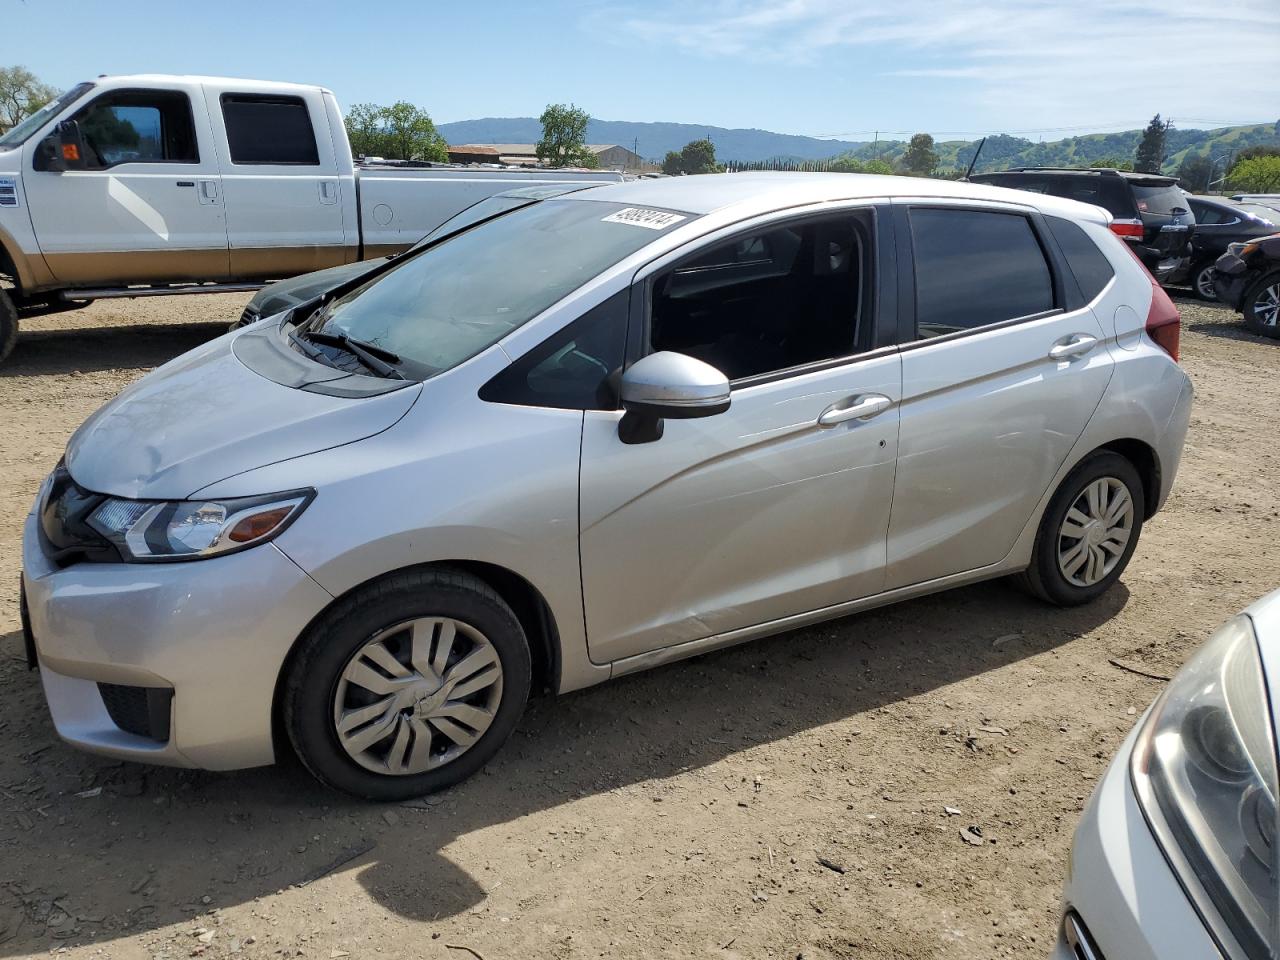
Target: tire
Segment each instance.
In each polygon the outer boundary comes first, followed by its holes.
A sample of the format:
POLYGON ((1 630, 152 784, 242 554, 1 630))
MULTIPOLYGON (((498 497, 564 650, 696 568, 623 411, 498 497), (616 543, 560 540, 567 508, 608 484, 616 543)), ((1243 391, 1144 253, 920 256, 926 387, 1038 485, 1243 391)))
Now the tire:
POLYGON ((16 346, 18 331, 18 318, 15 306, 7 291, 0 289, 0 363, 4 363, 16 346))
POLYGON ((1214 260, 1208 260, 1195 265, 1191 273, 1191 284, 1193 291, 1198 298, 1207 302, 1217 302, 1218 298, 1213 286, 1214 260))
POLYGON ((404 800, 447 788, 471 776, 498 752, 515 728, 527 701, 531 680, 531 658, 525 633, 511 608, 484 581, 452 568, 433 568, 395 574, 353 592, 336 603, 307 632, 285 668, 281 715, 297 757, 318 780, 340 791, 376 801, 404 800), (338 730, 344 720, 346 740, 338 730), (498 679, 491 680, 495 660, 498 679))
POLYGON ((1131 462, 1113 451, 1099 451, 1085 458, 1062 482, 1048 505, 1037 533, 1031 565, 1018 579, 1021 586, 1048 603, 1060 606, 1074 606, 1090 602, 1106 592, 1120 577, 1127 565, 1139 540, 1146 507, 1141 478, 1131 462), (1072 525, 1078 529, 1075 511, 1087 518, 1095 511, 1089 500, 1090 487, 1105 481, 1109 507, 1115 505, 1121 489, 1128 498, 1127 517, 1122 507, 1117 529, 1124 531, 1123 540, 1104 523, 1108 510, 1104 508, 1097 544, 1085 546, 1084 564, 1071 576, 1065 571, 1080 559, 1073 549, 1079 543, 1091 544, 1088 535, 1078 538, 1064 533, 1064 525, 1072 513, 1072 525), (1092 556, 1104 558, 1095 569, 1092 556), (1069 558, 1064 568, 1061 556, 1069 558))
POLYGON ((1263 277, 1249 288, 1242 296, 1240 310, 1243 315, 1246 327, 1252 332, 1258 335, 1271 338, 1280 338, 1280 271, 1263 277))

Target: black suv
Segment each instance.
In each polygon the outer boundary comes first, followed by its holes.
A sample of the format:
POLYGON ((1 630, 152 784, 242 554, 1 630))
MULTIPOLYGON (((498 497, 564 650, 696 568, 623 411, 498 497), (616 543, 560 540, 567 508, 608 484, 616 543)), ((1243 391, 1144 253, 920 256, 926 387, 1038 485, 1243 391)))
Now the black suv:
POLYGON ((1274 235, 1246 242, 1231 243, 1215 264, 1214 283, 1218 299, 1242 313, 1247 327, 1256 334, 1273 338, 1280 338, 1280 232, 1274 235))
POLYGON ((1187 276, 1191 265, 1191 242, 1196 222, 1185 195, 1178 189, 1176 178, 1152 174, 1124 172, 1108 168, 1065 168, 1031 167, 973 175, 969 179, 974 182, 1058 196, 1100 206, 1113 214, 1112 231, 1129 243, 1135 254, 1161 284, 1187 276))

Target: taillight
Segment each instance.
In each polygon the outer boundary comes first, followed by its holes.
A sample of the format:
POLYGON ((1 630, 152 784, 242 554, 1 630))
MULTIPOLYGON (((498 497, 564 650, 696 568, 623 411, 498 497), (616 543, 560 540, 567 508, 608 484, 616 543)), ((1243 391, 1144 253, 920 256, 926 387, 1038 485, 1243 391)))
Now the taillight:
POLYGON ((1153 296, 1145 326, 1146 331, 1153 341, 1170 355, 1176 363, 1179 359, 1181 318, 1178 310, 1166 292, 1152 278, 1153 296))
POLYGON ((1141 239, 1144 235, 1144 223, 1140 220, 1129 220, 1122 219, 1118 220, 1113 220, 1110 226, 1111 231, 1120 237, 1141 239))
POLYGON ((1147 277, 1152 287, 1152 299, 1145 325, 1145 329, 1151 340, 1167 352, 1176 363, 1179 359, 1181 319, 1180 314, 1173 302, 1132 248, 1125 244, 1126 248, 1147 277))

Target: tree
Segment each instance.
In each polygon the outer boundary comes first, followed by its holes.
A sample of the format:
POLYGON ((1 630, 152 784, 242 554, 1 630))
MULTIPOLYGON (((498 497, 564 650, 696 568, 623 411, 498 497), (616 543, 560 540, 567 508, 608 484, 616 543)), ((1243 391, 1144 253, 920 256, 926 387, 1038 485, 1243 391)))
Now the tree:
POLYGON ((1179 165, 1176 175, 1184 188, 1195 191, 1207 190, 1212 170, 1212 162, 1209 157, 1196 154, 1187 154, 1179 165))
POLYGON ((353 156, 376 156, 391 159, 448 162, 447 143, 435 126, 427 112, 404 100, 387 107, 369 103, 356 104, 346 113, 345 122, 353 156))
POLYGON ((57 90, 41 81, 23 66, 0 67, 0 132, 7 130, 57 96, 57 90))
POLYGON ((1280 156, 1255 156, 1238 162, 1232 166, 1226 181, 1228 189, 1245 193, 1271 193, 1280 192, 1280 156))
POLYGON ((1170 123, 1163 121, 1157 113, 1145 129, 1135 153, 1134 169, 1139 172, 1152 173, 1159 173, 1166 153, 1166 141, 1170 123))
POLYGON ((571 103, 569 104, 548 104, 539 119, 543 129, 542 137, 536 145, 536 155, 540 161, 554 167, 575 166, 593 168, 598 167, 598 158, 586 148, 586 132, 590 117, 586 111, 571 103))
POLYGON ((914 175, 921 176, 927 176, 936 168, 939 162, 939 157, 936 151, 933 137, 926 133, 918 133, 913 135, 902 157, 902 163, 905 169, 914 175))
POLYGON ((1237 162, 1258 157, 1269 157, 1280 156, 1280 145, 1261 144, 1243 148, 1236 153, 1234 159, 1237 162))
POLYGON ((666 154, 662 166, 663 172, 669 175, 691 175, 723 172, 723 168, 717 163, 714 144, 708 137, 686 143, 680 152, 670 151, 666 154))
POLYGON ((1091 163, 1090 166, 1100 168, 1113 169, 1121 171, 1133 171, 1134 165, 1132 160, 1124 159, 1117 157, 1105 157, 1091 163))
POLYGON ((829 171, 834 172, 867 174, 890 175, 894 172, 892 166, 885 161, 877 158, 862 160, 849 153, 837 156, 830 161, 829 171))

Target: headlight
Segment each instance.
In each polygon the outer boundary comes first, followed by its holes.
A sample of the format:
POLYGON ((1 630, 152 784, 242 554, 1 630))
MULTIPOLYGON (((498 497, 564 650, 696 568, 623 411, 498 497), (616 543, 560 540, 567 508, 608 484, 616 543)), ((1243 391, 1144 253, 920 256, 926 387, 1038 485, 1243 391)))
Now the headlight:
POLYGON ((1136 792, 1153 823, 1167 826, 1155 830, 1171 859, 1184 874, 1184 883, 1201 887, 1229 932, 1250 960, 1275 957, 1280 923, 1280 859, 1277 846, 1277 760, 1266 687, 1250 619, 1242 615, 1225 624, 1184 666, 1154 706, 1136 743, 1132 771, 1136 792))
POLYGON ((200 559, 234 552, 269 541, 288 527, 314 497, 314 490, 302 490, 256 497, 208 501, 138 501, 111 498, 101 503, 88 518, 88 524, 115 545, 126 560, 152 562, 200 559))

